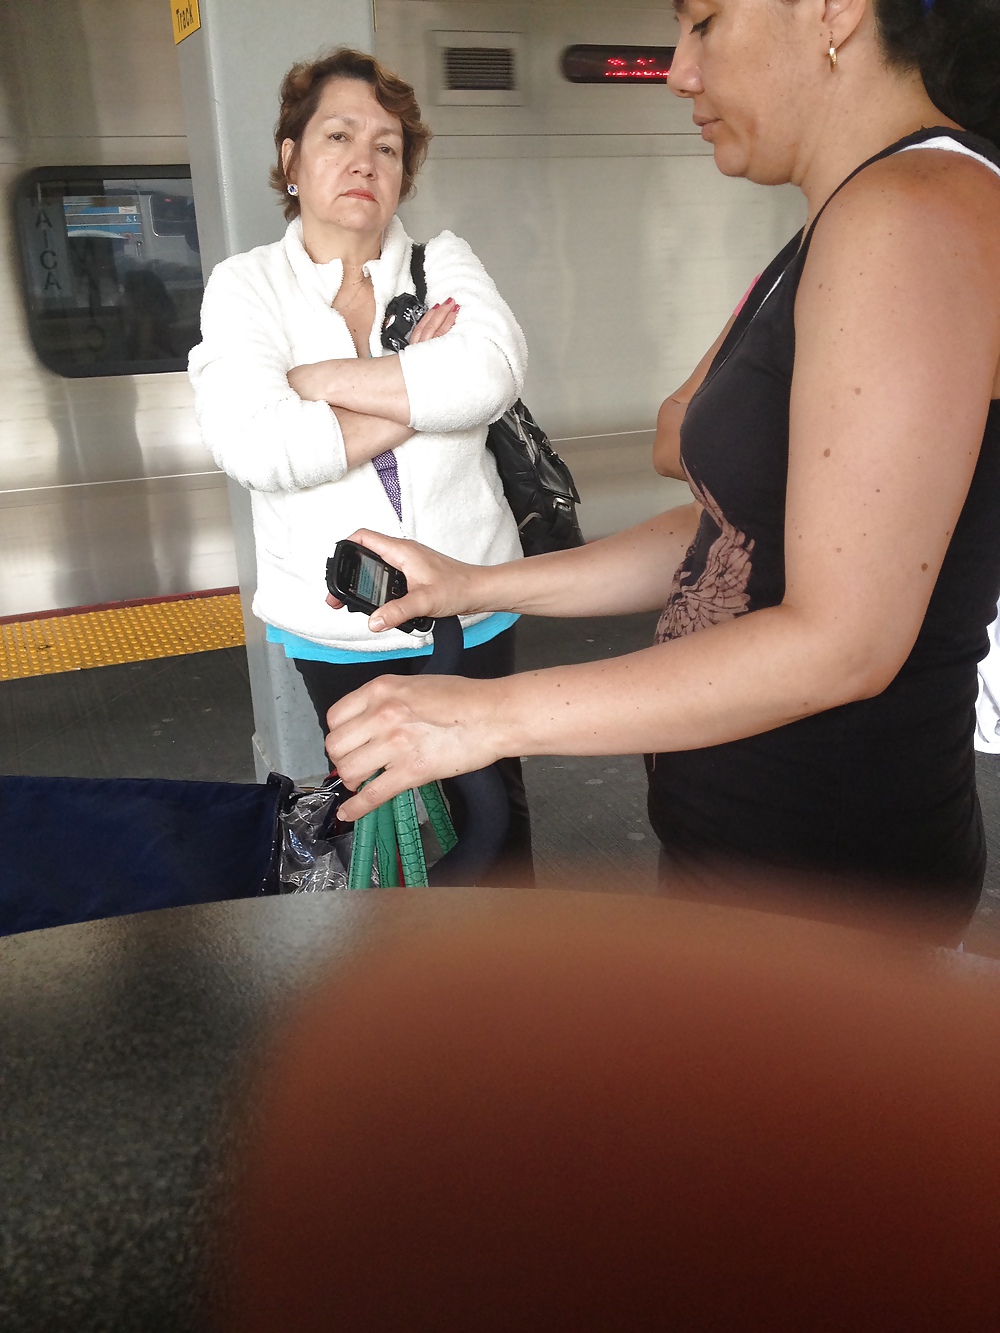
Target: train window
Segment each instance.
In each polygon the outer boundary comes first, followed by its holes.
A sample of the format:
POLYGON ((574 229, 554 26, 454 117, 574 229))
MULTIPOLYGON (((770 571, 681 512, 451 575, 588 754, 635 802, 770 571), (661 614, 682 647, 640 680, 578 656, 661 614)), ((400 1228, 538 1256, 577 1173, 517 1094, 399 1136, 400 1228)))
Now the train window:
POLYGON ((521 104, 520 71, 522 52, 522 37, 520 33, 502 32, 464 32, 434 32, 431 37, 437 63, 437 101, 439 105, 484 106, 516 106, 521 104))
POLYGON ((651 84, 666 83, 675 51, 675 47, 616 45, 579 45, 569 46, 563 53, 561 64, 563 75, 569 82, 592 84, 639 83, 651 84))
POLYGON ((41 362, 65 377, 107 376, 184 370, 190 348, 199 340, 199 317, 203 284, 190 171, 187 166, 44 168, 20 178, 14 193, 15 223, 30 335, 41 362))

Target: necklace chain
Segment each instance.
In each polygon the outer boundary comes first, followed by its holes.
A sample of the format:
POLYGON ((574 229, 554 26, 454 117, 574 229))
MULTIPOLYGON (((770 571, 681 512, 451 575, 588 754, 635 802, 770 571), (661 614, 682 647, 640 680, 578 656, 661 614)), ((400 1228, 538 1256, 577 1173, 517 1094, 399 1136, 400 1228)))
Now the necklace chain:
MULTIPOLYGON (((365 272, 365 263, 360 266, 360 275, 354 286, 354 291, 346 305, 342 309, 340 313, 344 315, 352 308, 360 292, 367 282, 371 280, 370 274, 365 272)), ((345 280, 349 269, 357 266, 347 264, 346 261, 342 261, 345 280)), ((384 229, 380 238, 379 255, 383 249, 385 233, 384 229)))
MULTIPOLYGON (((365 284, 370 281, 370 275, 366 274, 362 266, 361 276, 354 285, 354 290, 352 295, 346 305, 342 307, 341 314, 344 314, 352 308, 365 284)), ((347 266, 345 264, 345 274, 347 266)))

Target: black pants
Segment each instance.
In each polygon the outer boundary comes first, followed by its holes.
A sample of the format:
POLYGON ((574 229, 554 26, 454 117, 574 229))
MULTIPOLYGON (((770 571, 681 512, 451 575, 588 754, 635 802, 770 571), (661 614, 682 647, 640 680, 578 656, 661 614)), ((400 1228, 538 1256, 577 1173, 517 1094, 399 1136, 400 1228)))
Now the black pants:
MULTIPOLYGON (((382 675, 418 675, 426 664, 427 658, 410 658, 353 665, 294 659, 295 665, 302 677, 324 734, 328 733, 326 718, 329 710, 337 701, 382 675)), ((507 793, 510 813, 508 833, 499 862, 483 883, 499 886, 534 887, 534 878, 529 815, 520 758, 503 758, 497 764, 507 793)), ((512 674, 515 668, 515 626, 486 643, 466 650, 462 657, 461 674, 470 679, 496 679, 512 674)), ((463 798, 453 782, 445 780, 443 784, 457 830, 461 837, 465 814, 463 798)))

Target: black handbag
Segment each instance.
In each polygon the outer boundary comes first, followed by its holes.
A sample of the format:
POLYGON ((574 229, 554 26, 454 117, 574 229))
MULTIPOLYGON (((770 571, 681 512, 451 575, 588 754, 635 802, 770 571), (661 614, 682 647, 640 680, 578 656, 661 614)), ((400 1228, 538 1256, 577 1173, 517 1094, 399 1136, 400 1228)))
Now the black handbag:
POLYGON ((581 500, 568 466, 552 447, 544 431, 539 427, 522 401, 518 400, 506 413, 489 427, 486 444, 493 453, 506 498, 516 521, 523 552, 527 556, 582 546, 584 542, 575 507, 581 500))
MULTIPOLYGON (((517 525, 523 552, 528 556, 585 545, 576 511, 580 498, 570 470, 520 399, 503 416, 489 426, 486 444, 494 456, 506 499, 517 525)), ((426 310, 425 244, 412 245, 411 271, 416 295, 402 294, 389 303, 382 331, 382 346, 397 352, 407 345, 410 334, 426 310)))

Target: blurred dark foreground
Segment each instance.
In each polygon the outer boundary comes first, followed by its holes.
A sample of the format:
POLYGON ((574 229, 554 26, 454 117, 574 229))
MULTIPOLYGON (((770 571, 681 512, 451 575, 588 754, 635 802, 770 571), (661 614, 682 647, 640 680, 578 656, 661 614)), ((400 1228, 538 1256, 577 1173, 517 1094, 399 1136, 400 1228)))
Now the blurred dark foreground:
POLYGON ((900 938, 744 911, 634 899, 511 893, 502 913, 481 913, 476 898, 416 939, 381 938, 302 1003, 276 1035, 244 1140, 230 1212, 229 1282, 217 1298, 227 1330, 407 1330, 412 1333, 560 1330, 997 1330, 1000 1313, 1000 983, 951 955, 918 949, 900 938))

